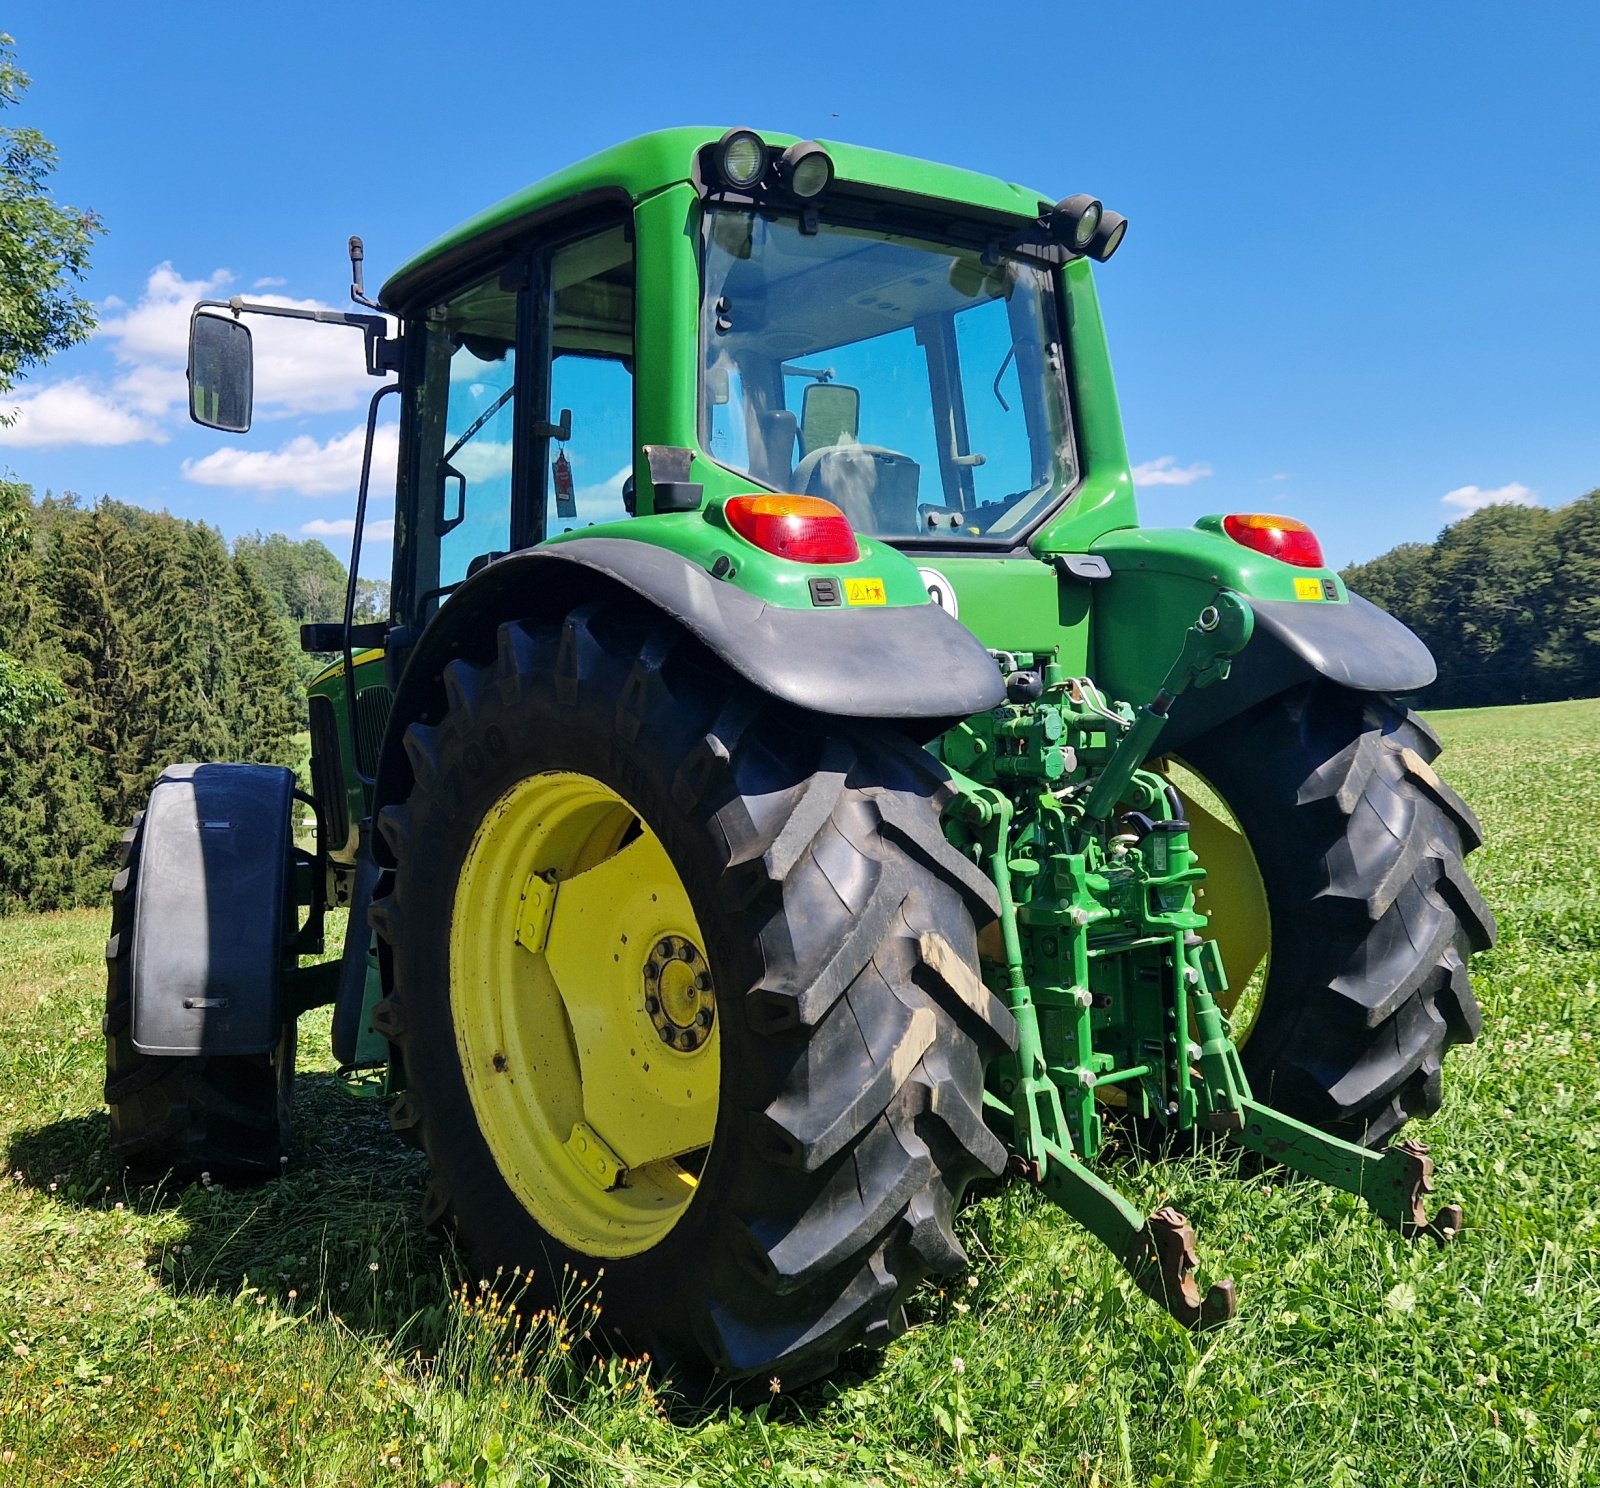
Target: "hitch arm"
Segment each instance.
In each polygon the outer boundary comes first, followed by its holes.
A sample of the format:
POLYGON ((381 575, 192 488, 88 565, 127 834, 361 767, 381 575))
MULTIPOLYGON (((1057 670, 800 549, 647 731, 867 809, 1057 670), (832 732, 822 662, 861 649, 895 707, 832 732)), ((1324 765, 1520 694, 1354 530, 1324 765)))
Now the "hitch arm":
POLYGON ((1426 1212, 1425 1196, 1433 1190, 1433 1161, 1424 1143, 1408 1138, 1379 1152, 1344 1142, 1246 1097, 1241 1102, 1242 1126, 1228 1133, 1233 1140, 1288 1168, 1360 1197, 1378 1216, 1408 1240, 1429 1234, 1441 1245, 1453 1242, 1463 1225, 1463 1212, 1457 1204, 1442 1206, 1431 1220, 1426 1212))
POLYGON ((1408 1239, 1428 1233, 1442 1245, 1453 1240, 1464 1224, 1460 1206, 1446 1205, 1430 1221, 1423 1200, 1433 1189, 1433 1162, 1424 1143, 1406 1139, 1379 1152, 1352 1144, 1296 1120, 1254 1099, 1237 1053, 1215 1000, 1209 993, 1198 989, 1190 1003, 1199 1035, 1197 1092, 1205 1125, 1285 1167, 1362 1198, 1378 1216, 1408 1239))
POLYGON ((1231 1278, 1212 1284, 1202 1297, 1194 1275, 1197 1259, 1194 1230, 1175 1208, 1162 1207, 1146 1218, 1125 1199, 1067 1151, 1045 1137, 1042 1141, 1047 1163, 1020 1164, 1051 1200, 1061 1206, 1114 1254, 1137 1286, 1187 1328, 1208 1328, 1229 1320, 1236 1311, 1235 1287, 1231 1278))

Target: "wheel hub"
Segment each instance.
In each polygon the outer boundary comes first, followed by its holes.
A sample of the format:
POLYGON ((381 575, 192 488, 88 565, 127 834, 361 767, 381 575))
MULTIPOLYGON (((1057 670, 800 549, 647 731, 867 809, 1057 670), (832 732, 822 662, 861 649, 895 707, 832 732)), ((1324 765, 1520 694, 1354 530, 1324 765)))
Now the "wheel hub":
POLYGON ((656 942, 643 969, 645 1007, 662 1042, 679 1053, 694 1053, 709 1039, 715 1020, 715 992, 704 953, 685 937, 665 936, 656 942))

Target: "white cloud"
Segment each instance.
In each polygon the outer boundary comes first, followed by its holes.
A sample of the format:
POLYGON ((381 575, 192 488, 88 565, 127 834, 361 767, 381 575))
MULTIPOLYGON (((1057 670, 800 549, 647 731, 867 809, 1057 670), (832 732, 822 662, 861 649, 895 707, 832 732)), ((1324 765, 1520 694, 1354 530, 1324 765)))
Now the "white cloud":
POLYGON ((1175 456, 1165 455, 1133 467, 1132 474, 1136 486, 1187 486, 1213 474, 1212 467, 1204 463, 1197 463, 1187 466, 1178 466, 1175 456))
POLYGON ((250 288, 257 290, 279 287, 283 287, 287 282, 284 278, 276 276, 264 276, 253 281, 250 288))
MULTIPOLYGON (((366 429, 361 425, 322 443, 307 435, 296 436, 275 450, 220 449, 197 460, 184 460, 181 471, 186 479, 202 485, 262 491, 290 490, 304 496, 344 494, 353 498, 357 490, 366 429)), ((372 492, 392 490, 398 447, 398 426, 388 423, 377 428, 374 448, 372 492)))
POLYGON ((1275 482, 1282 482, 1291 480, 1296 478, 1293 472, 1277 472, 1272 475, 1271 479, 1275 482))
MULTIPOLYGON (((255 385, 259 412, 268 417, 350 408, 363 400, 367 382, 361 334, 357 330, 305 321, 248 316, 253 338, 256 364, 255 385)), ((110 343, 117 362, 130 369, 122 382, 145 386, 158 377, 169 379, 182 392, 190 316, 195 300, 220 298, 232 283, 232 273, 221 268, 202 280, 184 279, 168 261, 152 269, 139 302, 123 314, 101 322, 95 336, 110 343)), ((253 302, 282 308, 329 309, 322 301, 262 293, 253 302)), ((183 401, 187 394, 167 400, 167 407, 183 401)))
POLYGON ((473 486, 494 480, 509 478, 512 469, 513 449, 510 441, 492 441, 476 438, 459 449, 449 463, 473 486))
POLYGON ((1446 493, 1441 499, 1442 504, 1469 513, 1493 504, 1538 505, 1536 492, 1520 482, 1511 482, 1500 487, 1487 489, 1474 485, 1463 486, 1446 493))
MULTIPOLYGON (((350 538, 354 531, 354 518, 336 519, 316 519, 302 524, 298 531, 308 536, 350 538)), ((388 542, 393 540, 394 526, 393 519, 368 520, 363 529, 363 541, 388 542)))
POLYGON ((133 412, 152 418, 164 418, 178 410, 187 411, 188 389, 184 368, 142 364, 134 367, 113 382, 107 396, 133 412))
MULTIPOLYGON (((234 277, 222 268, 201 279, 186 279, 167 261, 151 271, 138 301, 131 306, 116 297, 107 298, 94 339, 109 349, 118 369, 112 376, 74 378, 30 386, 0 404, 0 411, 18 413, 13 425, 0 429, 0 444, 15 446, 119 445, 141 441, 165 442, 169 435, 163 427, 186 416, 188 395, 185 374, 189 318, 195 300, 222 298, 234 277)), ((362 334, 358 330, 298 320, 252 317, 257 417, 263 420, 346 410, 363 404, 375 387, 366 373, 362 334)), ((327 309, 321 301, 257 295, 258 303, 297 308, 327 309)), ((258 288, 282 282, 262 279, 258 288)))
POLYGON ((16 447, 55 447, 76 445, 113 446, 146 441, 163 443, 170 437, 140 409, 121 406, 117 400, 81 377, 16 392, 0 400, 0 411, 15 414, 14 421, 0 428, 0 445, 16 447))
MULTIPOLYGON (((168 260, 151 271, 139 301, 120 316, 102 320, 94 335, 111 343, 118 362, 135 365, 153 363, 182 367, 186 362, 189 313, 194 300, 219 297, 232 281, 232 274, 223 268, 200 280, 185 280, 168 260)), ((123 308, 120 301, 107 301, 107 308, 123 308)))

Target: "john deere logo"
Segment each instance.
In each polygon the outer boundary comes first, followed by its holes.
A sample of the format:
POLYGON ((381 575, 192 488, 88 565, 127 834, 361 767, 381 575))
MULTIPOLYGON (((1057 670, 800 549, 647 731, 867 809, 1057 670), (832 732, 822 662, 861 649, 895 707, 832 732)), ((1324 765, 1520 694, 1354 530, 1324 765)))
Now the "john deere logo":
POLYGON ((931 601, 953 617, 958 617, 959 609, 955 591, 949 580, 938 570, 927 567, 919 567, 918 572, 924 583, 931 601))

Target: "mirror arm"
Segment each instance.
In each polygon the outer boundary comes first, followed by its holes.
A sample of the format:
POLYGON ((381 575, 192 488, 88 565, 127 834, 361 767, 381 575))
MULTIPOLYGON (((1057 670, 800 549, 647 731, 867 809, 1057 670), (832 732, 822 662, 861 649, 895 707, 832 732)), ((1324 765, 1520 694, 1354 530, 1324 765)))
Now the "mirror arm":
POLYGON ((238 296, 225 300, 200 300, 196 306, 228 310, 236 317, 251 314, 311 321, 326 324, 342 325, 360 329, 364 334, 368 374, 375 376, 387 376, 399 369, 400 339, 388 335, 389 321, 383 315, 370 315, 334 310, 317 310, 252 302, 238 296))

